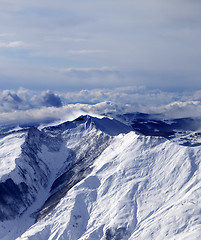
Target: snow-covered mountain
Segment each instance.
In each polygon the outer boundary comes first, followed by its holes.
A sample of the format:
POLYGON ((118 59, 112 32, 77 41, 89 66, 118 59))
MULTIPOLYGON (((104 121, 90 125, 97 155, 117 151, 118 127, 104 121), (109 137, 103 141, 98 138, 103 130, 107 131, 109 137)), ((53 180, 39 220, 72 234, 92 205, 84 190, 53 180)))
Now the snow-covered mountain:
POLYGON ((115 118, 97 118, 89 116, 81 116, 73 121, 63 123, 59 125, 42 128, 30 127, 1 132, 0 139, 0 239, 8 240, 21 239, 53 239, 81 240, 144 239, 201 239, 201 233, 201 202, 200 198, 201 190, 201 172, 200 119, 181 119, 165 120, 158 116, 153 116, 136 113, 134 114, 116 115, 115 118))

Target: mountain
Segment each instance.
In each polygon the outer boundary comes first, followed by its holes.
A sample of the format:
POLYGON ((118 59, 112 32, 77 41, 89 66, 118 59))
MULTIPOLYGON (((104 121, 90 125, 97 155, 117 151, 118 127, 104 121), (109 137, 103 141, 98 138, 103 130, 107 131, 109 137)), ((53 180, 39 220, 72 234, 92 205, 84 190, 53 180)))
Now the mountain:
POLYGON ((200 167, 201 157, 200 134, 200 119, 177 119, 165 120, 158 116, 136 113, 122 115, 115 115, 116 119, 105 117, 101 119, 89 116, 81 116, 73 121, 65 122, 59 125, 39 129, 35 127, 26 127, 18 130, 2 131, 0 137, 0 239, 6 240, 23 239, 59 239, 80 240, 89 239, 93 240, 134 239, 199 239, 201 235, 200 225, 201 221, 201 202, 200 198, 201 190, 201 176, 200 167))
POLYGON ((133 130, 147 136, 160 136, 175 142, 178 144, 186 146, 201 146, 201 118, 191 118, 169 119, 164 119, 163 115, 157 114, 130 113, 127 114, 111 116, 132 127, 133 130))

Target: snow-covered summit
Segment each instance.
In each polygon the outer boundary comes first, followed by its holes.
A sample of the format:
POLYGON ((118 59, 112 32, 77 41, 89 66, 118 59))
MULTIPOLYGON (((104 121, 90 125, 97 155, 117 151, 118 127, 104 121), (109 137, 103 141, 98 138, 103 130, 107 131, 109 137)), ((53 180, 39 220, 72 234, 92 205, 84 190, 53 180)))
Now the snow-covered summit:
POLYGON ((87 115, 81 115, 81 116, 72 121, 68 121, 53 127, 52 126, 44 128, 43 131, 57 131, 55 132, 62 131, 66 131, 66 130, 75 128, 81 125, 83 128, 79 130, 81 130, 86 129, 91 127, 92 128, 94 127, 99 130, 111 136, 115 136, 121 133, 127 133, 131 131, 132 130, 131 126, 129 126, 115 119, 111 119, 106 117, 100 118, 94 117, 87 115))

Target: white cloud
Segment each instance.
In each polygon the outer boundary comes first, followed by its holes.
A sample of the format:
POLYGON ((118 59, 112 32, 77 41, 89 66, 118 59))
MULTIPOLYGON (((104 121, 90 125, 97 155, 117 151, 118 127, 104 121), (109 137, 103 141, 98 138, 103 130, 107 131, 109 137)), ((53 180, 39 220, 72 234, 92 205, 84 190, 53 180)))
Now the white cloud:
POLYGON ((27 47, 27 44, 23 43, 25 42, 19 41, 13 41, 11 42, 6 42, 8 43, 4 42, 0 42, 0 47, 3 48, 1 47, 10 48, 23 48, 27 47))
POLYGON ((59 108, 53 107, 44 107, 39 109, 19 110, 17 111, 0 113, 0 125, 13 125, 28 124, 32 124, 36 123, 43 124, 49 121, 58 123, 75 119, 81 115, 84 115, 89 114, 93 116, 99 116, 98 111, 102 112, 102 114, 105 109, 105 105, 104 103, 102 104, 93 105, 81 104, 72 104, 64 106, 59 108))
POLYGON ((193 117, 197 117, 201 118, 201 102, 199 101, 190 101, 184 102, 176 101, 178 102, 173 102, 169 104, 160 106, 155 106, 150 109, 152 111, 155 113, 162 113, 166 119, 173 118, 180 118, 193 117))

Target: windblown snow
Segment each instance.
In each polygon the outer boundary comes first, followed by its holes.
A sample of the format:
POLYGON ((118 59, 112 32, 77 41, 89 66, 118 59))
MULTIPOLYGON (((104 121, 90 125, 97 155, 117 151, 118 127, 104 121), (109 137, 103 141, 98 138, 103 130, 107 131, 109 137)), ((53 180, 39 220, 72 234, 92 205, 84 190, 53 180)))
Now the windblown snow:
MULTIPOLYGON (((128 240, 163 239, 181 240, 188 239, 201 239, 201 231, 201 146, 185 146, 161 136, 148 136, 132 131, 131 127, 116 120, 107 118, 99 119, 88 116, 82 116, 76 120, 52 127, 45 128, 40 131, 36 129, 26 130, 30 133, 14 132, 1 138, 0 152, 1 158, 1 185, 10 177, 19 189, 18 194, 22 194, 25 204, 20 207, 24 210, 17 212, 11 217, 7 214, 0 199, 1 208, 0 239, 7 240, 17 239, 22 240, 59 240, 63 239, 70 240, 117 240, 124 239, 128 240), (26 184, 26 189, 18 186, 22 183, 26 184), (7 163, 10 167, 5 171, 7 163), (18 174, 18 181, 14 180, 18 174)), ((3 200, 17 197, 11 195, 0 185, 0 192, 7 196, 3 200)))

